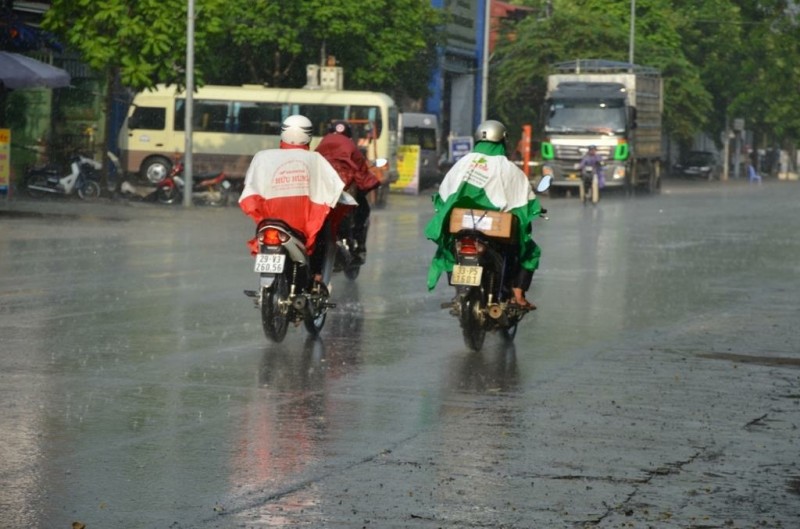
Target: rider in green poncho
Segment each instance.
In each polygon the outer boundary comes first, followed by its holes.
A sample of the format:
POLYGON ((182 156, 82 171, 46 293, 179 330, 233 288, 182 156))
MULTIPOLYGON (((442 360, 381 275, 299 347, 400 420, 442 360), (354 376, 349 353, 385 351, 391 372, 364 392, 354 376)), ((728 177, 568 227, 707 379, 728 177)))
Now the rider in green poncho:
POLYGON ((433 290, 443 272, 452 272, 455 257, 453 253, 453 235, 447 231, 451 209, 455 207, 476 208, 498 211, 511 212, 519 221, 519 254, 512 271, 511 284, 515 302, 520 305, 532 309, 536 306, 525 299, 525 292, 529 289, 533 274, 539 264, 540 250, 533 240, 531 234, 531 222, 541 211, 539 200, 535 196, 526 175, 505 156, 506 127, 498 121, 488 120, 481 124, 476 131, 476 143, 473 151, 458 161, 445 176, 437 193, 433 196, 435 215, 425 228, 425 237, 437 243, 437 249, 430 267, 428 277, 428 289, 433 290))

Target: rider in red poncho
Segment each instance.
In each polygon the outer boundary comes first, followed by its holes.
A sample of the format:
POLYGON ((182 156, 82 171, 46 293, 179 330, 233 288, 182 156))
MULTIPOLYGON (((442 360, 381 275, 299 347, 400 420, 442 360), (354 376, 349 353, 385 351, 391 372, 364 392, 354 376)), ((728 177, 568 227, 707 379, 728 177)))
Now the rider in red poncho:
POLYGON ((331 124, 328 131, 315 150, 323 156, 335 169, 344 183, 346 190, 353 186, 357 188, 354 194, 358 205, 353 213, 354 217, 354 228, 353 233, 357 246, 354 253, 356 258, 364 263, 366 256, 366 241, 370 212, 370 205, 367 197, 369 192, 381 185, 381 181, 371 172, 368 161, 352 139, 352 131, 350 125, 344 121, 338 121, 331 124))
MULTIPOLYGON (((302 236, 310 256, 310 266, 314 275, 318 274, 321 268, 326 244, 315 244, 332 209, 338 206, 344 186, 335 169, 318 153, 308 150, 311 141, 312 123, 303 115, 293 115, 286 118, 282 124, 280 149, 268 149, 255 154, 248 169, 242 194, 239 200, 240 207, 257 225, 266 219, 280 219, 302 236)), ((257 251, 257 242, 252 238, 248 243, 253 254, 257 251)))

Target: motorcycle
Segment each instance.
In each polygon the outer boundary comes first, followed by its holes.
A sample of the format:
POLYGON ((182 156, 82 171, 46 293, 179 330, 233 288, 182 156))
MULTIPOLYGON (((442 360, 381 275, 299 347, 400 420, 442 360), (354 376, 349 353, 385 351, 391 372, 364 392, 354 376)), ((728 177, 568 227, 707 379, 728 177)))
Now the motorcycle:
MULTIPOLYGON (((259 290, 244 290, 245 295, 254 299, 256 308, 260 309, 263 329, 268 340, 278 343, 284 339, 290 322, 296 326, 303 323, 307 331, 314 336, 320 333, 324 325, 328 310, 337 306, 330 301, 329 287, 336 251, 334 239, 329 220, 317 236, 317 245, 325 245, 321 280, 316 282, 312 276, 304 237, 279 219, 265 219, 259 223, 256 230, 257 252, 253 271, 259 274, 259 290)), ((349 205, 355 205, 355 201, 345 192, 339 200, 349 205)))
POLYGON ((581 170, 581 179, 579 193, 581 202, 584 204, 590 199, 593 206, 599 202, 599 176, 592 165, 586 165, 581 170))
MULTIPOLYGON (((355 280, 359 275, 361 266, 365 264, 362 252, 355 234, 355 211, 352 211, 341 220, 337 233, 336 242, 336 252, 334 264, 334 272, 343 272, 346 277, 351 280, 355 280)), ((377 169, 382 169, 387 163, 386 159, 380 158, 375 160, 372 166, 377 169)), ((364 227, 364 238, 366 236, 369 226, 368 220, 364 227)))
MULTIPOLYGON (((442 304, 442 308, 449 308, 451 314, 459 319, 465 345, 476 352, 482 348, 486 333, 499 331, 506 340, 513 341, 518 324, 530 309, 511 302, 514 298, 507 280, 510 261, 510 246, 518 244, 513 237, 502 237, 486 234, 488 222, 483 222, 487 215, 494 214, 505 223, 515 222, 516 218, 510 213, 490 212, 474 209, 465 210, 465 219, 456 223, 461 228, 455 229, 451 222, 451 232, 455 231, 454 244, 456 261, 449 281, 456 289, 456 295, 452 301, 442 304)), ((550 176, 544 176, 537 187, 537 191, 541 193, 548 189, 551 181, 550 176)), ((540 216, 546 218, 546 210, 542 209, 540 216)))
MULTIPOLYGON (((208 205, 217 207, 226 205, 232 188, 232 183, 223 171, 217 174, 193 175, 192 196, 193 201, 198 200, 208 205)), ((184 177, 184 165, 181 160, 174 164, 167 176, 157 183, 155 194, 156 198, 160 203, 167 204, 181 203, 183 199, 185 186, 184 177)))
POLYGON ((47 194, 52 194, 68 196, 74 193, 80 198, 85 200, 98 198, 101 193, 98 171, 102 170, 102 164, 94 159, 76 153, 70 160, 70 172, 64 176, 61 169, 52 165, 29 169, 26 173, 24 183, 27 194, 33 198, 40 198, 47 194))

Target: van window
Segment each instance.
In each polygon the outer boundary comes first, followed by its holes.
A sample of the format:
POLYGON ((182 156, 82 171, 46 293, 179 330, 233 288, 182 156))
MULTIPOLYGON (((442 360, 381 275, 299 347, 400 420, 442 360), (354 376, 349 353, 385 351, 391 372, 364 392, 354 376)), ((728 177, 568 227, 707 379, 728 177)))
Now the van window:
POLYGON ((436 150, 436 129, 415 127, 404 127, 403 132, 403 144, 408 145, 419 145, 422 150, 436 150))
POLYGON ((136 106, 128 122, 128 129, 164 130, 166 122, 166 109, 162 107, 152 107, 136 106))

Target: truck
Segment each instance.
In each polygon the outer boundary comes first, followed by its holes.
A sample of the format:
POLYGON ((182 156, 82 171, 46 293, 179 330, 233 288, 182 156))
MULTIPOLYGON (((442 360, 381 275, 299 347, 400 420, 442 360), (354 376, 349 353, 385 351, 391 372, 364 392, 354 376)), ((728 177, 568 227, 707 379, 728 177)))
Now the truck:
POLYGON ((656 68, 608 60, 578 60, 554 64, 547 80, 547 90, 539 128, 542 133, 541 142, 542 174, 552 176, 552 190, 566 191, 580 186, 579 162, 590 146, 595 146, 604 161, 603 173, 606 187, 624 188, 629 195, 640 189, 652 193, 660 189, 663 154, 662 137, 663 85, 660 73, 656 68))

